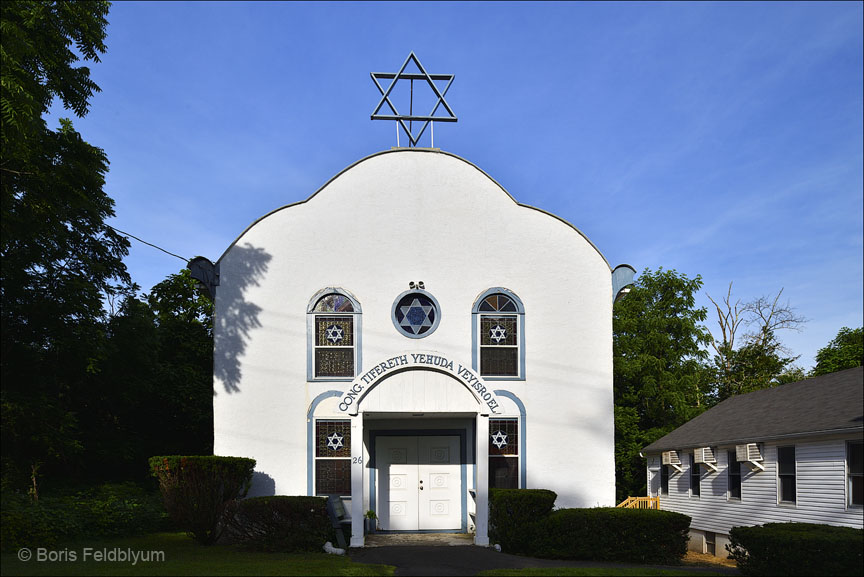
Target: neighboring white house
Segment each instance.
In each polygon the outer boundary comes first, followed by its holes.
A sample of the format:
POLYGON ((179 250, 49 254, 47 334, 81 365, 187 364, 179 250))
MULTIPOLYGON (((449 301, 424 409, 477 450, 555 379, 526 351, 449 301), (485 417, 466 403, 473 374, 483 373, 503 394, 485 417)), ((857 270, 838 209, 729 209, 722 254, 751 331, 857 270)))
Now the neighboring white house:
POLYGON ((202 258, 191 268, 215 291, 215 346, 214 453, 257 459, 253 494, 338 495, 350 501, 354 546, 363 546, 363 513, 374 509, 384 530, 474 532, 476 544, 487 545, 487 495, 489 486, 545 488, 557 491, 559 507, 613 506, 615 493, 612 370, 612 303, 632 281, 634 270, 625 264, 613 270, 595 246, 573 225, 542 210, 518 204, 501 186, 471 162, 437 149, 396 149, 363 158, 334 177, 307 200, 275 210, 252 224, 208 270, 202 258))
POLYGON ((690 549, 724 556, 730 529, 735 526, 745 526, 775 522, 807 522, 863 528, 864 519, 864 376, 862 366, 773 388, 730 397, 642 450, 647 462, 649 496, 659 496, 659 508, 692 516, 690 549))

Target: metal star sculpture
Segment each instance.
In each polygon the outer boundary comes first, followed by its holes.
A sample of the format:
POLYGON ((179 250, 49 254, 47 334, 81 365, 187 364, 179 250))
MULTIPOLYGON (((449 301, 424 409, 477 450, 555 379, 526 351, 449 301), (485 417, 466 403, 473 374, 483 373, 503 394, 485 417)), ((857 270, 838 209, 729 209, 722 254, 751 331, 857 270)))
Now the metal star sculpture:
POLYGON ((344 436, 337 432, 335 432, 327 437, 327 445, 329 449, 336 451, 340 449, 344 446, 344 436))
POLYGON ((499 450, 507 445, 507 434, 500 430, 490 436, 493 443, 499 450))
POLYGON ((494 327, 490 329, 490 339, 494 341, 498 344, 506 340, 507 336, 506 329, 499 324, 494 327))
POLYGON ((400 311, 403 316, 400 326, 414 334, 419 334, 424 327, 431 327, 433 323, 428 316, 434 307, 430 305, 425 306, 415 297, 409 306, 401 306, 400 311))
POLYGON ((337 343, 343 339, 343 329, 336 324, 329 326, 326 330, 326 339, 332 343, 337 343))
POLYGON ((397 73, 370 73, 374 83, 381 93, 382 97, 379 101, 371 116, 371 120, 396 120, 409 138, 410 146, 416 147, 420 138, 429 124, 434 121, 447 122, 457 122, 457 118, 444 98, 454 78, 452 74, 428 74, 412 51, 397 73), (437 100, 431 112, 425 116, 413 114, 413 80, 425 80, 437 96, 437 100), (399 113, 389 97, 397 82, 404 79, 411 81, 411 100, 409 106, 409 114, 405 115, 399 113), (404 72, 410 61, 413 61, 420 73, 414 73, 404 72), (442 105, 450 116, 435 116, 436 110, 442 105), (413 130, 413 121, 424 122, 415 136, 413 130), (390 109, 393 114, 378 114, 385 103, 390 109), (386 90, 380 85, 379 80, 392 80, 386 90), (440 91, 435 81, 446 81, 444 89, 440 91))

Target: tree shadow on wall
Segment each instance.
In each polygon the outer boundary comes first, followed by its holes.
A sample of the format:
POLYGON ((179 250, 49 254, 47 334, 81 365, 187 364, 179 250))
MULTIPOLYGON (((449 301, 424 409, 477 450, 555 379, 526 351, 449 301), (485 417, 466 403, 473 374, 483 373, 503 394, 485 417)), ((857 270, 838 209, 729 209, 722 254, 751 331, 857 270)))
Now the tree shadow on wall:
POLYGON ((244 296, 250 287, 259 285, 268 268, 268 263, 273 257, 265 251, 248 243, 242 246, 235 246, 231 251, 231 269, 229 275, 224 276, 217 290, 219 306, 214 317, 214 376, 222 382, 227 393, 240 392, 239 385, 242 375, 240 359, 244 354, 251 330, 262 327, 258 317, 262 307, 245 300, 244 296))

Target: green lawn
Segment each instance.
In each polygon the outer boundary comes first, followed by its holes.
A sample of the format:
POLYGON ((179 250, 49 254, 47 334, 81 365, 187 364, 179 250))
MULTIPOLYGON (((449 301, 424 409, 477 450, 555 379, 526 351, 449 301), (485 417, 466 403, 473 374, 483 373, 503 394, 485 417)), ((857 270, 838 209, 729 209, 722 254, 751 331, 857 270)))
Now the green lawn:
POLYGON ((605 568, 583 567, 554 567, 550 568, 504 569, 489 570, 478 573, 479 576, 490 577, 504 576, 527 577, 560 576, 564 577, 575 576, 619 576, 623 577, 630 576, 683 576, 702 575, 709 576, 726 575, 722 573, 689 571, 685 569, 632 568, 605 568))
MULTIPOLYGON (((301 554, 262 553, 244 551, 228 546, 200 546, 184 533, 160 533, 123 539, 112 539, 101 543, 85 542, 56 547, 51 553, 65 556, 66 560, 56 561, 40 560, 36 558, 38 551, 33 548, 31 560, 21 561, 15 552, 0 555, 0 575, 262 575, 287 576, 392 576, 395 568, 391 566, 354 563, 348 557, 314 553, 301 554), (125 561, 100 560, 95 557, 104 550, 114 555, 125 554, 131 558, 125 561), (143 557, 149 552, 156 553, 153 561, 140 560, 134 564, 129 553, 130 549, 143 557)), ((591 567, 555 567, 551 568, 509 569, 482 571, 480 576, 654 576, 723 575, 722 573, 689 571, 685 568, 665 569, 650 567, 607 568, 591 567)))
POLYGON ((54 554, 65 554, 66 561, 40 561, 36 559, 37 550, 32 551, 33 558, 28 561, 21 561, 16 553, 0 555, 0 574, 5 575, 261 575, 286 576, 393 576, 394 567, 385 565, 370 565, 354 563, 346 557, 321 553, 291 554, 247 552, 224 546, 200 546, 183 533, 161 533, 138 537, 110 540, 103 543, 84 543, 55 548, 54 554), (139 561, 133 565, 132 561, 116 562, 95 560, 95 552, 103 549, 119 552, 131 550, 138 552, 162 552, 155 561, 139 561), (84 556, 86 547, 92 548, 85 561, 84 556))

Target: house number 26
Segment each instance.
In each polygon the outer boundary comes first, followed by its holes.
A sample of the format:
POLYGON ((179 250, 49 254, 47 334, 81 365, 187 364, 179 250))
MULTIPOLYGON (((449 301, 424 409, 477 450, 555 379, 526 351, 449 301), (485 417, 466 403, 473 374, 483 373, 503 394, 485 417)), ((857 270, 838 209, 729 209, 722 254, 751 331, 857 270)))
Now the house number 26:
POLYGON ((352 457, 352 464, 355 464, 362 465, 363 461, 363 457, 361 456, 357 456, 359 457, 352 457))

